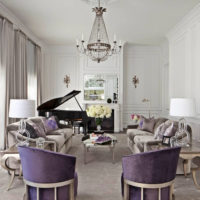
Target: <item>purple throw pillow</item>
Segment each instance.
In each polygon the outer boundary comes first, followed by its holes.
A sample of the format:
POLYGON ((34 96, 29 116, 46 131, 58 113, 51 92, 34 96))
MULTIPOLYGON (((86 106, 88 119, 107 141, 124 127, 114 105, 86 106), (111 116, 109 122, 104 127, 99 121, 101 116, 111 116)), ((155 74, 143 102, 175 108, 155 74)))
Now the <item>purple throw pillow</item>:
POLYGON ((54 116, 49 117, 51 118, 45 119, 43 120, 45 131, 47 132, 58 129, 58 126, 54 116))

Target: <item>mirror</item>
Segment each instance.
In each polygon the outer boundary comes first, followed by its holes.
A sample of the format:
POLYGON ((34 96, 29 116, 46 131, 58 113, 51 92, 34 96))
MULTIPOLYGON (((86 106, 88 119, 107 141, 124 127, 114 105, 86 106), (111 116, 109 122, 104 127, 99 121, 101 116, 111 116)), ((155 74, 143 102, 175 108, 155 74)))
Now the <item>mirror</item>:
POLYGON ((118 97, 118 79, 117 75, 103 75, 98 74, 94 75, 84 75, 84 100, 87 101, 103 101, 107 102, 107 99, 111 99, 112 102, 117 103, 118 97))

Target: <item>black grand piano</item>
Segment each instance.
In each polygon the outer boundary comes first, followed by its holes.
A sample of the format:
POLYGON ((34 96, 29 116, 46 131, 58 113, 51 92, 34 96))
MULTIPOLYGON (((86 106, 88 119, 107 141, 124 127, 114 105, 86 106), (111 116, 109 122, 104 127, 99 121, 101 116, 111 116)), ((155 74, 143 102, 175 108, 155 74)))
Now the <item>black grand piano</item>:
MULTIPOLYGON (((43 116, 47 117, 52 115, 57 117, 58 120, 63 120, 68 122, 73 125, 75 123, 73 122, 81 121, 83 125, 84 131, 84 133, 91 132, 95 130, 96 130, 96 126, 94 118, 92 118, 88 117, 86 111, 83 110, 80 105, 76 97, 81 91, 73 90, 73 91, 62 97, 52 99, 42 104, 37 108, 39 116, 43 116), (58 107, 67 101, 68 101, 73 98, 76 100, 76 101, 80 109, 80 111, 76 110, 63 110, 55 109, 58 107)), ((109 132, 113 132, 114 130, 114 112, 112 112, 112 117, 109 119, 105 119, 102 124, 102 128, 106 131, 109 132)))

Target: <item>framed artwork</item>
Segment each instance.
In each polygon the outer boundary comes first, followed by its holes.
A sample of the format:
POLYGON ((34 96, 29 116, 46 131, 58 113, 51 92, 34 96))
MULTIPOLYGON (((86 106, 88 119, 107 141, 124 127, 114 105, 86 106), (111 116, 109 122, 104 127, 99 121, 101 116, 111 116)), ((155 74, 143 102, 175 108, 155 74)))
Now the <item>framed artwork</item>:
POLYGON ((162 144, 168 146, 170 146, 170 138, 172 137, 168 136, 163 136, 162 144))

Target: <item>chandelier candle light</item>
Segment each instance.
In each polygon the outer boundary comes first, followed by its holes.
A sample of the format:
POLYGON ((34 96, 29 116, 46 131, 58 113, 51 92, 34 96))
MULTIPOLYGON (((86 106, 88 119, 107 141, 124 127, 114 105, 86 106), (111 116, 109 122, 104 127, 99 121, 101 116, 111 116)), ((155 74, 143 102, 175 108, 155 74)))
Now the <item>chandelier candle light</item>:
POLYGON ((82 35, 81 42, 80 46, 79 44, 79 40, 77 40, 77 48, 81 54, 84 54, 90 57, 93 61, 97 61, 99 64, 101 61, 105 61, 108 57, 118 53, 121 51, 122 44, 121 40, 117 46, 117 42, 116 35, 114 35, 113 47, 110 45, 108 36, 106 28, 103 17, 103 13, 106 12, 106 8, 101 7, 100 4, 100 0, 98 0, 98 7, 93 8, 93 11, 96 12, 96 16, 92 29, 88 44, 86 49, 85 44, 83 33, 82 35))

